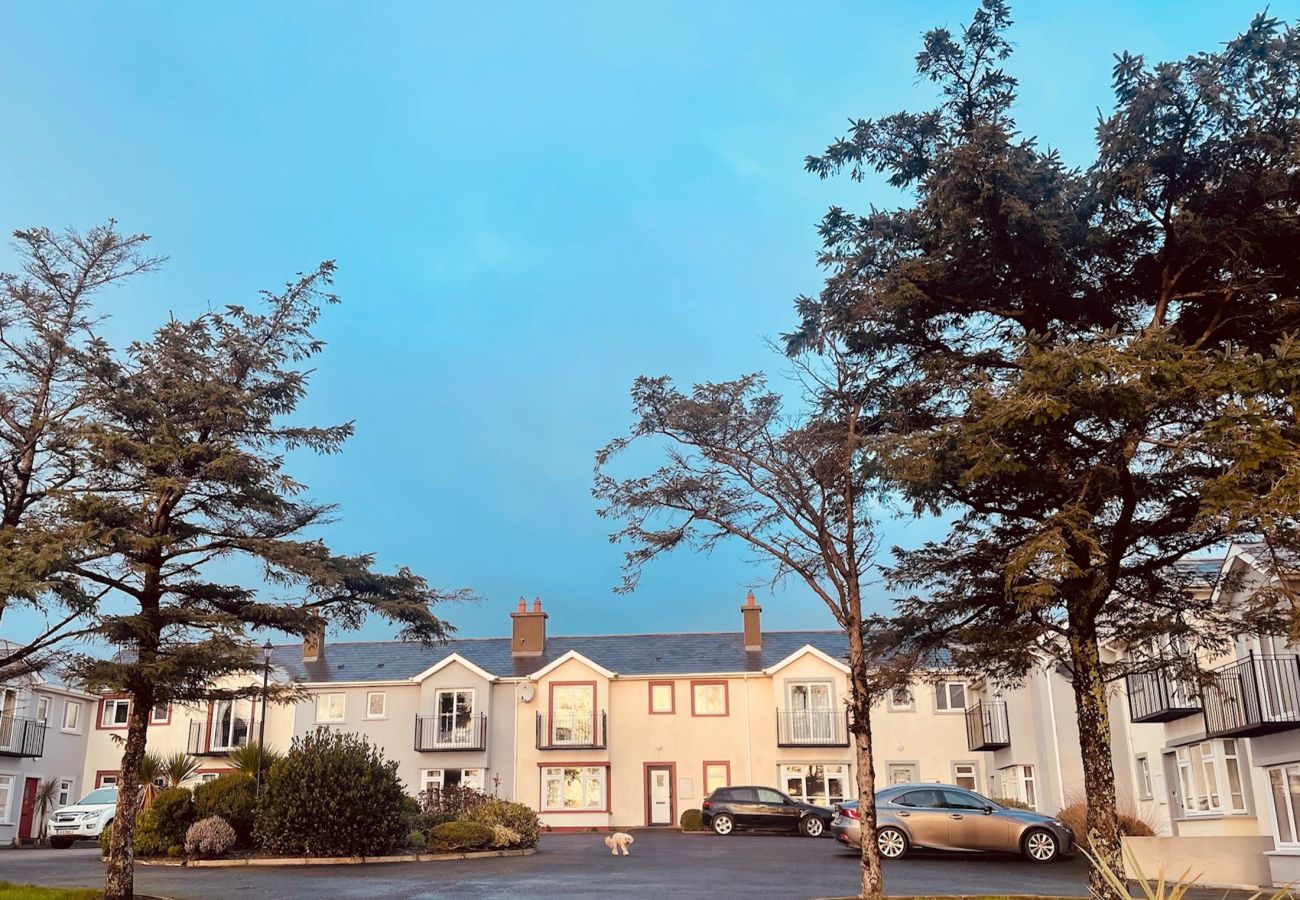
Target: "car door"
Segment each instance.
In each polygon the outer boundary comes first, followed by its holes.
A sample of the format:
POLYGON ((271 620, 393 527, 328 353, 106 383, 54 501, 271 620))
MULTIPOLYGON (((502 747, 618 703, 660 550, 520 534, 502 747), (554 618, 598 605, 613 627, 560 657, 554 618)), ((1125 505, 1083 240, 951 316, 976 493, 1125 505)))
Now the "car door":
POLYGON ((732 813, 735 824, 744 827, 761 827, 761 818, 754 787, 733 787, 727 789, 727 799, 724 807, 732 813))
POLYGON ((775 789, 759 787, 755 789, 758 803, 758 815, 763 821, 758 827, 785 830, 797 830, 802 809, 789 798, 775 789))
POLYGON ((999 851, 1017 848, 1009 847, 1011 827, 1010 823, 995 812, 990 814, 985 811, 990 805, 985 799, 961 790, 944 789, 942 793, 949 816, 949 845, 955 848, 990 851, 999 851))
POLYGON ((912 843, 928 847, 945 848, 949 846, 949 812, 944 805, 942 794, 938 789, 925 788, 906 792, 890 801, 890 814, 898 817, 910 834, 912 843))

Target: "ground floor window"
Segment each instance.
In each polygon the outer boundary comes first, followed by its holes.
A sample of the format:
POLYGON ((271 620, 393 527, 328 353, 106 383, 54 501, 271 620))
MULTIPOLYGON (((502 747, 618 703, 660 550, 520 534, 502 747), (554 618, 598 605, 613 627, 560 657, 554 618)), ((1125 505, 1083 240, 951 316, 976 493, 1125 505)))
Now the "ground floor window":
POLYGON ((955 763, 953 766, 954 784, 960 787, 973 791, 978 790, 978 783, 977 768, 975 764, 971 763, 955 763))
POLYGON ((906 784, 919 781, 919 772, 917 763, 887 763, 886 770, 886 780, 888 785, 906 784))
POLYGON ((95 788, 108 787, 115 787, 118 782, 118 775, 115 771, 108 773, 98 773, 95 788))
POLYGON ((5 774, 0 774, 0 822, 8 823, 11 803, 13 792, 14 776, 5 774))
POLYGON ((729 762, 710 762, 704 764, 704 785, 705 797, 720 787, 729 786, 730 781, 729 762))
POLYGON ((1000 795, 1006 798, 1017 800, 1028 805, 1033 809, 1037 809, 1036 796, 1036 786, 1034 769, 1033 765, 1016 765, 999 769, 1000 783, 1000 795))
POLYGON ((481 768, 451 768, 449 769, 426 769, 421 771, 421 782, 423 791, 436 790, 441 790, 445 788, 462 787, 482 792, 485 782, 485 770, 481 768))
POLYGON ((1281 766, 1269 767, 1266 771, 1269 782, 1269 793, 1276 838, 1279 848, 1300 849, 1300 762, 1281 766))
POLYGON ((1177 748, 1175 755, 1179 778, 1179 797, 1183 816, 1198 816, 1222 814, 1238 814, 1246 812, 1246 793, 1238 742, 1233 739, 1207 741, 1177 748))
POLYGON ((542 811, 603 811, 607 809, 607 769, 602 766, 577 766, 573 767, 543 767, 542 772, 542 811))
POLYGON ((59 785, 57 799, 58 806, 62 807, 72 804, 74 797, 74 780, 70 778, 64 778, 59 780, 59 785))
POLYGON ((803 802, 826 805, 843 801, 847 797, 848 777, 848 766, 844 764, 782 764, 780 768, 780 782, 788 795, 803 802))

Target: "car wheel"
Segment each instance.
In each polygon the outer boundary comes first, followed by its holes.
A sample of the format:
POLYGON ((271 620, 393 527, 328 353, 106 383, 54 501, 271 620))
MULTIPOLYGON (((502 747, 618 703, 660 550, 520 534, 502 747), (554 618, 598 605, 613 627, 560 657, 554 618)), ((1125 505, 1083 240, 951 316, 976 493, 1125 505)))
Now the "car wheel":
POLYGON ((1056 859, 1060 852, 1059 840, 1050 832, 1043 829, 1036 829, 1029 832, 1023 839, 1022 846, 1024 854, 1030 861, 1038 863, 1049 863, 1056 859))
POLYGON ((734 828, 734 823, 731 815, 725 814, 715 814, 712 820, 712 827, 715 833, 719 835, 724 836, 731 834, 734 828))
POLYGON ((876 837, 878 851, 881 857, 888 859, 899 859, 906 855, 910 846, 907 836, 898 828, 890 826, 878 829, 876 837))
POLYGON ((71 847, 74 842, 74 838, 68 837, 50 837, 50 846, 55 849, 67 849, 71 847))
POLYGON ((825 829, 825 823, 819 816, 813 815, 807 815, 800 821, 800 830, 805 837, 816 838, 823 836, 825 829))

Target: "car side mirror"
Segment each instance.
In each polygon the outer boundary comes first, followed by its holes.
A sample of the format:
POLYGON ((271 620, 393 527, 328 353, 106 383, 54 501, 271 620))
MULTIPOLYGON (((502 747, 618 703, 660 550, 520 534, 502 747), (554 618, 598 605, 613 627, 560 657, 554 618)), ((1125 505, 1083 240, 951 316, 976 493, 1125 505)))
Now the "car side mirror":
POLYGON ((986 815, 991 815, 994 811, 994 807, 990 805, 983 806, 983 813, 986 815))

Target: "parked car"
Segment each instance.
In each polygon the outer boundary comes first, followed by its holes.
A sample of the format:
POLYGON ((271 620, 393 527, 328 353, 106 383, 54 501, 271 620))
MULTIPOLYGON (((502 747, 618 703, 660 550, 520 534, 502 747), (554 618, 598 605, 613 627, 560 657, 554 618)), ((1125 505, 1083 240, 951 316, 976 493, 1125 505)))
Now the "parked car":
MULTIPOLYGON (((1074 851, 1074 837, 1069 827, 1055 818, 1039 813, 1002 806, 977 793, 952 785, 926 784, 902 784, 882 789, 876 793, 877 846, 883 859, 899 859, 915 848, 987 852, 1018 852, 1035 863, 1047 863, 1074 851)), ((837 804, 830 828, 837 841, 855 847, 861 846, 861 824, 856 801, 837 804)))
POLYGON ((50 843, 52 847, 62 849, 69 848, 78 838, 98 838, 105 827, 112 823, 118 796, 117 788, 100 788, 92 791, 75 804, 57 809, 51 816, 49 827, 50 843))
POLYGON ((701 811, 704 825, 720 835, 729 835, 737 828, 750 828, 794 831, 809 837, 820 837, 826 832, 834 812, 829 808, 799 801, 774 788, 758 786, 730 786, 717 789, 703 799, 701 811))

